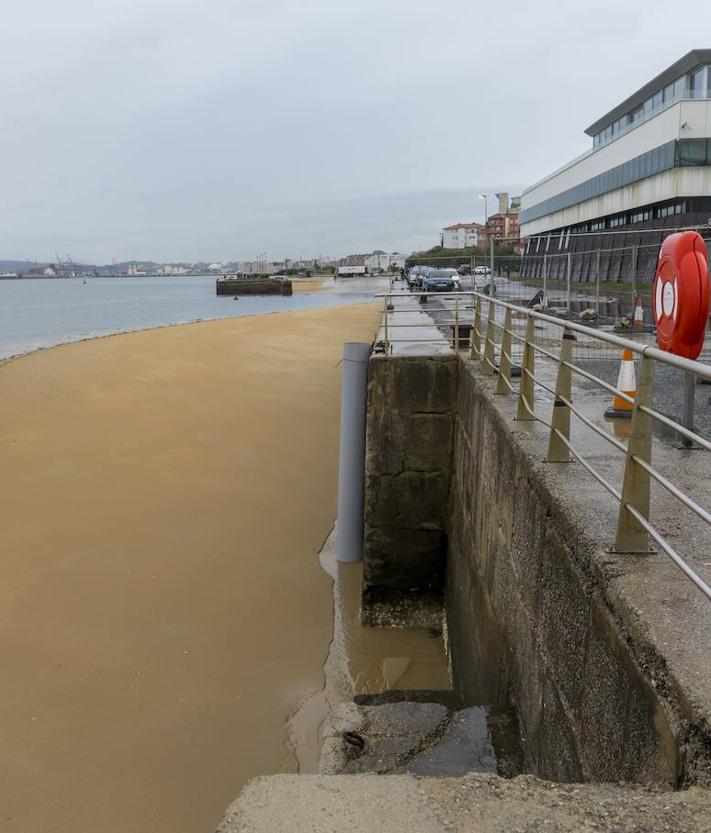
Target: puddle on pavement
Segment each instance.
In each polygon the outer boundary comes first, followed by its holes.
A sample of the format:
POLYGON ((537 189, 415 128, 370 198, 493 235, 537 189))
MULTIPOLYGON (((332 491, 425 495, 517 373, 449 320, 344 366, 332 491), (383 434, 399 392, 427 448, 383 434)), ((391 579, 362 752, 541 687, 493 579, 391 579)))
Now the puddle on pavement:
POLYGON ((324 664, 324 689, 305 700, 289 720, 288 731, 291 745, 301 773, 317 772, 320 747, 320 728, 328 713, 336 704, 352 700, 356 695, 378 693, 389 690, 445 690, 450 688, 448 664, 441 635, 421 630, 399 630, 364 627, 360 621, 360 607, 362 564, 343 564, 336 561, 335 533, 331 533, 320 554, 321 565, 333 580, 334 604, 334 627, 332 640, 324 664))
POLYGON ((473 702, 454 690, 443 637, 440 632, 418 629, 399 629, 363 626, 360 618, 362 574, 362 564, 337 563, 335 531, 331 533, 320 554, 321 565, 334 581, 334 633, 324 667, 324 688, 302 703, 290 720, 288 728, 291 745, 301 773, 317 773, 321 739, 320 732, 327 715, 337 704, 352 701, 365 705, 405 702, 440 702, 456 715, 461 708, 479 714, 474 737, 468 737, 467 743, 475 747, 491 747, 495 760, 495 770, 509 778, 523 771, 524 756, 516 717, 505 697, 485 702, 473 702))

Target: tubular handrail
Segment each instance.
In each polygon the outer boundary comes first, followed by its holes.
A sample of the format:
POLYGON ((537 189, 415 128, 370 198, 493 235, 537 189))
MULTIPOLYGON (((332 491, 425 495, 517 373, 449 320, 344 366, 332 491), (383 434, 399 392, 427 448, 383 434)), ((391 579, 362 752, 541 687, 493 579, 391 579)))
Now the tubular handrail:
POLYGON ((642 405, 639 410, 672 429, 692 442, 696 443, 706 450, 711 452, 711 443, 696 433, 683 426, 652 408, 642 405))
POLYGON ((652 480, 702 521, 711 527, 711 514, 652 465, 652 420, 659 422, 706 451, 711 451, 711 443, 689 427, 656 410, 652 404, 653 364, 658 363, 683 371, 703 380, 711 381, 711 366, 662 351, 657 347, 525 307, 474 290, 448 293, 436 292, 401 292, 379 293, 376 297, 386 298, 385 325, 386 356, 389 342, 452 343, 452 339, 391 339, 387 331, 403 327, 417 327, 421 324, 396 323, 397 313, 413 310, 387 310, 388 302, 394 298, 424 296, 455 300, 454 319, 445 318, 432 322, 436 327, 449 326, 453 328, 455 351, 460 348, 459 335, 463 326, 469 329, 472 357, 482 360, 482 372, 490 376, 497 373, 496 394, 518 395, 518 419, 538 421, 549 430, 548 462, 553 464, 576 459, 619 504, 618 524, 613 553, 648 553, 650 537, 710 600, 711 587, 687 564, 650 520, 650 485, 652 480), (573 362, 573 352, 577 334, 595 342, 630 352, 641 359, 640 378, 636 394, 631 395, 573 362), (627 444, 612 436, 572 403, 572 374, 578 375, 631 406, 630 434, 627 444), (620 491, 574 446, 571 438, 570 415, 625 456, 624 481, 620 491), (561 330, 559 355, 537 343, 534 322, 539 322, 561 330), (557 364, 557 380, 554 387, 535 374, 534 358, 538 354, 557 364), (554 400, 542 399, 554 411, 550 422, 536 412, 535 392, 536 386, 550 393, 554 400), (512 382, 512 338, 523 347, 523 356, 515 359, 521 366, 521 381, 517 391, 512 382), (527 321, 526 336, 513 330, 513 314, 527 321), (462 318, 461 299, 472 299, 473 318, 462 318), (503 322, 495 318, 498 308, 505 313, 503 322), (486 317, 483 311, 484 304, 488 304, 486 317))
POLYGON ((605 489, 619 501, 622 499, 622 494, 600 474, 592 466, 573 446, 569 439, 560 431, 553 427, 552 430, 567 447, 572 454, 605 489))
POLYGON ((532 309, 515 305, 479 292, 462 290, 454 293, 433 292, 397 293, 377 293, 374 297, 414 297, 415 295, 431 297, 449 297, 460 298, 464 296, 478 298, 502 308, 525 314, 539 321, 562 328, 566 327, 574 333, 585 335, 619 348, 630 350, 637 355, 650 357, 660 362, 694 374, 711 382, 711 367, 680 356, 669 353, 651 345, 642 345, 638 342, 603 330, 599 330, 564 319, 544 314, 532 309))
POLYGON ((596 425, 578 409, 565 397, 559 395, 559 399, 566 405, 573 414, 592 430, 620 451, 626 455, 627 449, 624 445, 602 429, 596 425))
POLYGON ((621 398, 630 405, 634 405, 634 399, 624 392, 596 376, 571 363, 565 362, 565 366, 569 368, 573 371, 602 387, 612 394, 621 398))
POLYGON ((635 507, 629 504, 625 504, 624 509, 630 513, 635 519, 677 565, 706 596, 711 600, 711 588, 683 559, 666 541, 663 537, 635 507))

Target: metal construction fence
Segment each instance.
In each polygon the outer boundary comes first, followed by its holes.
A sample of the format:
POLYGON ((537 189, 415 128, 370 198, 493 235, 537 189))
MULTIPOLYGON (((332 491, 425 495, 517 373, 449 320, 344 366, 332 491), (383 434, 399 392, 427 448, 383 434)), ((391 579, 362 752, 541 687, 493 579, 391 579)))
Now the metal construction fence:
MULTIPOLYGON (((612 551, 619 553, 648 553, 651 539, 710 600, 711 587, 676 550, 661 524, 655 524, 652 497, 657 489, 670 496, 702 527, 696 540, 711 535, 711 515, 686 490, 673 482, 674 473, 660 471, 652 462, 653 434, 678 439, 680 455, 690 448, 703 455, 711 450, 711 434, 694 430, 694 414, 688 398, 679 398, 680 415, 667 413, 669 408, 655 402, 655 375, 664 382, 660 387, 696 393, 696 383, 711 384, 711 366, 659 350, 648 333, 632 338, 557 317, 476 291, 453 293, 416 293, 392 292, 377 295, 384 298, 383 339, 381 350, 390 357, 394 345, 417 341, 417 324, 399 322, 398 298, 418 298, 441 333, 440 343, 450 345, 458 352, 466 348, 483 376, 496 377, 495 394, 516 397, 516 420, 540 422, 548 431, 546 462, 553 464, 577 460, 617 504, 617 524, 612 551), (627 420, 612 420, 615 431, 601 425, 589 409, 574 402, 573 392, 601 401, 597 391, 626 404, 632 416, 627 420), (622 353, 627 350, 638 360, 638 385, 634 395, 617 387, 615 379, 622 353), (600 467, 587 452, 591 437, 620 456, 620 464, 611 475, 607 461, 600 467)), ((426 350, 434 343, 431 338, 421 346, 426 350)))
MULTIPOLYGON (((633 291, 651 287, 654 277, 661 243, 668 235, 682 229, 666 228, 662 229, 643 229, 636 233, 629 229, 597 233, 532 237, 526 242, 520 273, 527 280, 569 281, 575 284, 592 285, 601 283, 609 285, 627 284, 633 291)), ((706 243, 707 247, 711 247, 711 230, 706 226, 689 229, 698 231, 706 243)))
MULTIPOLYGON (((579 304, 584 301, 602 315, 611 316, 611 308, 617 307, 616 318, 629 314, 640 296, 648 321, 652 318, 650 290, 654 279, 661 242, 670 234, 685 230, 697 230, 711 252, 711 229, 708 224, 681 227, 656 225, 660 222, 674 223, 674 217, 663 221, 655 221, 654 227, 624 227, 596 232, 577 233, 563 232, 535 235, 527 239, 522 255, 504 254, 493 248, 490 252, 468 255, 419 255, 412 261, 436 268, 462 268, 466 273, 464 280, 478 269, 499 279, 504 278, 521 283, 537 292, 542 291, 545 299, 554 298, 555 305, 579 304)), ((503 238, 497 244, 519 244, 519 239, 503 238)), ((475 289, 471 282, 464 288, 475 289)))

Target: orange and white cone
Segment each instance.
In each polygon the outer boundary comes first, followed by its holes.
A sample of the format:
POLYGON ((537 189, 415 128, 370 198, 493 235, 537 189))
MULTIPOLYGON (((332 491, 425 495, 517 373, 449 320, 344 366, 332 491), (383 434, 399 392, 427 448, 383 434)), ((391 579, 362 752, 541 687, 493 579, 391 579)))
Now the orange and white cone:
MULTIPOLYGON (((636 378, 633 354, 631 350, 626 348, 623 352, 623 356, 616 387, 628 396, 634 399, 636 392, 636 378)), ((618 395, 615 395, 613 405, 605 411, 605 418, 631 418, 634 406, 618 395)))
POLYGON ((634 313, 634 329, 643 329, 644 325, 644 314, 641 297, 637 295, 636 305, 634 313))

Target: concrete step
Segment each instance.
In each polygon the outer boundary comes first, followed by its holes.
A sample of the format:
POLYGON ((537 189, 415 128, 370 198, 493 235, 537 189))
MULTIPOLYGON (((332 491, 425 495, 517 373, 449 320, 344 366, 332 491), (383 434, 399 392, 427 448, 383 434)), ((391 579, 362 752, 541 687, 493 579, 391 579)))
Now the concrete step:
POLYGON ((403 701, 377 705, 340 704, 333 709, 323 728, 320 767, 321 774, 360 774, 364 773, 457 776, 473 772, 489 772, 509 776, 522 773, 524 757, 513 712, 509 709, 477 706, 453 710, 440 703, 403 701))
POLYGON ((229 809, 216 833, 396 833, 594 833, 707 833, 711 828, 711 791, 696 787, 679 793, 641 786, 554 784, 523 775, 509 781, 495 775, 475 774, 459 778, 426 778, 409 775, 271 776, 252 780, 229 809))

